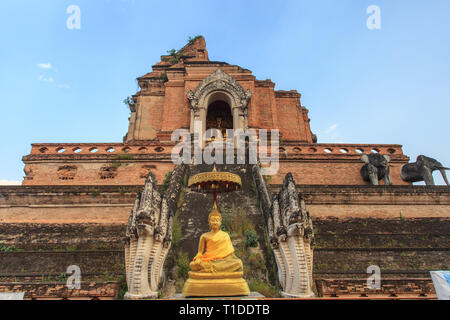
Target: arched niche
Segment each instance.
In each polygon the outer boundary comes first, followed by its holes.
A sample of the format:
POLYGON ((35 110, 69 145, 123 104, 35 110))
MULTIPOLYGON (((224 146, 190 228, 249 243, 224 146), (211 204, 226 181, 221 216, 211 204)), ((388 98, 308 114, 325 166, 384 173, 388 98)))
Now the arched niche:
POLYGON ((211 136, 206 135, 206 138, 209 139, 213 137, 222 139, 222 138, 226 137, 226 129, 234 129, 234 118, 232 113, 232 109, 230 105, 230 100, 226 95, 221 92, 217 92, 212 95, 210 99, 208 99, 208 105, 205 122, 206 126, 206 132, 212 128, 211 136))
POLYGON ((230 107, 233 120, 233 130, 239 129, 248 130, 248 103, 252 95, 250 90, 245 91, 239 83, 221 69, 218 69, 203 80, 195 90, 187 92, 187 96, 190 102, 191 116, 191 133, 194 133, 195 121, 200 121, 202 131, 205 132, 207 128, 207 117, 209 107, 218 101, 223 101, 230 107))

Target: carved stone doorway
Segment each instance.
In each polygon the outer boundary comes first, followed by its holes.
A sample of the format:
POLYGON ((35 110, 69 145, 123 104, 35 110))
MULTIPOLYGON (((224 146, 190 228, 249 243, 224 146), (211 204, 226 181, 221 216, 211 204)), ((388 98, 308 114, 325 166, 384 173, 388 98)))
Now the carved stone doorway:
MULTIPOLYGON (((215 103, 226 103, 230 109, 232 124, 231 128, 235 130, 239 129, 248 130, 248 104, 251 98, 252 94, 250 90, 245 91, 241 85, 236 80, 220 69, 218 69, 202 81, 194 91, 188 90, 187 97, 190 102, 191 116, 191 133, 199 129, 204 133, 208 127, 207 123, 208 121, 207 117, 208 110, 212 105, 213 109, 220 108, 214 106, 215 103)), ((230 116, 228 112, 225 121, 230 121, 230 116)), ((211 121, 216 120, 211 114, 211 121)))

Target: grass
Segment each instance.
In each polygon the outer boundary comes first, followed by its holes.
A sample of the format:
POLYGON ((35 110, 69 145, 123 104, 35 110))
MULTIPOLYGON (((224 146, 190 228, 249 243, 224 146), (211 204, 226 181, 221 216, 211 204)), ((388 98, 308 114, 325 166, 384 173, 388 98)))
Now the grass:
POLYGON ((276 283, 278 276, 277 267, 275 259, 274 253, 270 244, 269 237, 266 230, 264 230, 264 253, 266 260, 266 267, 268 271, 269 277, 270 280, 274 283, 276 283))
POLYGON ((177 204, 177 209, 174 216, 172 227, 172 245, 174 248, 178 247, 180 241, 182 236, 182 232, 181 223, 179 219, 180 213, 180 209, 184 201, 185 194, 185 190, 183 188, 179 196, 179 198, 177 204))
MULTIPOLYGON (((166 52, 170 55, 170 60, 168 61, 172 64, 176 64, 178 63, 183 59, 188 57, 183 53, 183 49, 178 50, 172 49, 166 52)), ((192 44, 196 40, 202 36, 196 36, 194 37, 189 37, 187 44, 188 45, 192 44)))
POLYGON ((246 236, 246 241, 245 243, 247 247, 258 247, 258 236, 254 230, 246 230, 245 234, 246 236))
POLYGON ((66 273, 62 273, 60 274, 55 278, 57 278, 57 282, 66 282, 68 277, 66 273))
POLYGON ((266 231, 262 228, 260 232, 264 232, 264 245, 259 249, 250 249, 257 247, 260 240, 254 224, 247 215, 245 210, 237 206, 233 203, 231 209, 221 208, 222 218, 222 229, 230 234, 234 240, 235 250, 236 256, 242 260, 244 267, 244 276, 247 280, 252 291, 256 291, 268 297, 279 297, 279 289, 270 283, 276 283, 277 275, 276 264, 266 231))
POLYGON ((92 197, 97 198, 99 196, 100 192, 98 189, 90 189, 90 193, 92 194, 92 197))
POLYGON ((178 209, 174 217, 172 227, 172 245, 176 248, 179 244, 181 237, 182 230, 181 229, 181 224, 179 220, 179 212, 178 209))
POLYGON ((167 73, 165 72, 161 74, 159 78, 159 79, 165 83, 165 82, 169 82, 168 81, 167 73))
POLYGON ((131 160, 133 159, 133 155, 128 154, 124 153, 125 154, 120 154, 116 155, 115 160, 131 160))
POLYGON ((175 282, 176 291, 180 293, 182 289, 184 285, 184 284, 188 278, 188 274, 190 270, 190 262, 188 256, 188 254, 180 249, 174 253, 174 259, 175 269, 173 275, 175 282))
POLYGON ((187 253, 182 251, 178 251, 175 258, 175 261, 177 269, 177 274, 178 278, 187 279, 188 277, 188 273, 190 269, 189 266, 190 262, 187 253))
POLYGON ((173 171, 170 171, 166 173, 165 178, 162 185, 161 186, 161 193, 164 193, 167 189, 169 185, 171 177, 172 177, 173 171))
POLYGON ((117 300, 123 300, 125 295, 128 290, 127 286, 126 277, 124 274, 119 280, 119 286, 120 284, 117 300))
POLYGON ((273 298, 280 297, 279 290, 275 287, 265 281, 252 279, 248 281, 249 287, 251 292, 257 292, 265 296, 266 297, 273 298))
POLYGON ((3 243, 0 243, 0 252, 22 252, 25 250, 23 249, 17 248, 13 246, 9 246, 3 243))
POLYGON ((247 231, 255 231, 255 227, 253 223, 249 218, 244 210, 235 206, 235 204, 233 204, 231 209, 227 209, 221 208, 222 216, 222 222, 223 230, 228 232, 234 237, 245 239, 247 231))
POLYGON ((255 183, 252 183, 251 185, 251 189, 255 197, 255 205, 258 209, 260 206, 259 192, 258 191, 255 183))

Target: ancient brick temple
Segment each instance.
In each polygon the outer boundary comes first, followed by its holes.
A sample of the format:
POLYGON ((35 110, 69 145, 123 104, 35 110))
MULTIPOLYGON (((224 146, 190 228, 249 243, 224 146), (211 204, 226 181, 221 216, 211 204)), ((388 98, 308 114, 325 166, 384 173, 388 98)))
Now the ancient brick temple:
POLYGON ((279 173, 272 179, 272 183, 281 183, 287 172, 292 172, 297 184, 334 185, 368 185, 360 176, 361 154, 374 152, 390 155, 392 180, 395 185, 409 185, 400 178, 399 168, 410 159, 402 153, 401 145, 314 144, 314 136, 311 131, 308 111, 301 103, 301 95, 296 91, 274 91, 275 83, 269 80, 257 80, 250 71, 235 65, 210 60, 204 38, 200 37, 172 56, 162 56, 160 62, 153 66, 153 71, 137 79, 141 90, 130 99, 130 109, 129 128, 123 143, 77 144, 33 144, 30 155, 24 157, 26 176, 22 185, 130 185, 143 184, 148 172, 152 170, 160 184, 167 172, 174 168, 170 156, 175 143, 171 141, 171 135, 174 130, 182 128, 192 131, 195 119, 202 122, 203 130, 217 127, 217 118, 221 119, 221 129, 280 129, 280 149, 281 163, 279 173))
MULTIPOLYGON (((197 122, 203 131, 213 129, 223 136, 227 129, 280 129, 280 166, 277 174, 265 179, 268 194, 280 193, 287 174, 292 172, 292 182, 300 197, 303 211, 307 211, 313 220, 315 240, 313 278, 316 296, 357 297, 371 296, 428 298, 435 296, 428 271, 449 268, 450 191, 448 187, 413 186, 403 167, 410 161, 399 144, 337 144, 317 143, 317 137, 312 133, 307 109, 301 104, 301 94, 296 91, 276 91, 272 80, 257 80, 250 70, 223 62, 210 60, 204 37, 193 38, 183 49, 163 56, 150 73, 138 78, 140 90, 128 100, 130 111, 128 132, 121 143, 36 143, 32 145, 31 153, 23 158, 25 175, 22 187, 0 187, 0 247, 22 249, 0 252, 11 263, 0 266, 0 290, 11 287, 10 282, 18 277, 30 293, 29 297, 48 297, 51 291, 41 280, 43 274, 57 275, 65 271, 65 263, 78 264, 89 276, 85 277, 97 285, 106 281, 102 275, 106 272, 118 278, 123 270, 122 240, 125 226, 137 193, 151 172, 163 189, 175 167, 171 159, 172 150, 176 144, 170 137, 175 129, 185 129, 192 133, 197 122), (379 265, 385 281, 380 289, 370 291, 365 286, 369 265, 379 265), (374 160, 386 162, 380 166, 374 160)), ((241 166, 226 168, 242 175, 248 186, 234 196, 229 195, 221 200, 229 208, 241 205, 257 226, 260 252, 268 266, 270 258, 264 248, 264 200, 260 190, 251 192, 255 182, 249 169, 241 166)), ((180 199, 177 211, 183 244, 179 245, 192 259, 192 250, 186 243, 195 238, 206 226, 201 218, 211 209, 205 199, 185 191, 180 199)), ((85 297, 103 298, 100 288, 98 293, 86 291, 85 297)), ((267 278, 275 286, 279 285, 274 277, 258 275, 262 279, 267 278)), ((191 173, 212 168, 190 167, 191 173)), ((71 294, 58 289, 59 297, 71 294)))

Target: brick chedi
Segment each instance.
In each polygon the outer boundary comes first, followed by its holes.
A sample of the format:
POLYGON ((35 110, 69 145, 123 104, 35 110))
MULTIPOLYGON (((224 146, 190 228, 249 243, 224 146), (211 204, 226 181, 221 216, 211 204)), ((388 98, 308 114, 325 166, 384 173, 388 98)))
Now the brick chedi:
POLYGON ((68 298, 109 299, 119 296, 119 281, 128 282, 128 298, 153 297, 159 292, 164 299, 180 292, 185 279, 180 278, 177 266, 194 259, 200 235, 208 230, 207 217, 213 206, 209 198, 188 188, 189 178, 196 174, 213 170, 213 164, 188 164, 176 167, 170 156, 177 143, 171 140, 172 133, 179 128, 191 133, 211 129, 218 135, 230 129, 280 130, 279 171, 271 177, 263 174, 263 164, 217 164, 217 170, 239 175, 242 180, 242 189, 219 196, 220 210, 235 225, 244 226, 238 230, 229 230, 238 256, 243 262, 245 278, 250 283, 272 286, 264 294, 269 297, 370 297, 427 299, 435 297, 429 271, 447 269, 449 259, 450 187, 433 185, 433 171, 439 170, 445 179, 445 168, 440 162, 422 155, 412 164, 399 144, 339 144, 317 143, 317 138, 311 131, 308 111, 301 103, 301 95, 296 91, 276 91, 272 80, 257 80, 249 70, 223 62, 210 60, 204 37, 193 38, 184 48, 161 57, 150 73, 138 78, 140 90, 127 100, 130 109, 129 128, 122 142, 100 143, 35 143, 23 159, 25 176, 21 186, 0 186, 0 288, 0 292, 24 291, 26 299, 68 298), (71 264, 79 266, 83 275, 81 289, 68 291, 60 277, 71 264), (367 267, 376 265, 382 272, 382 286, 375 290, 367 289, 367 267), (418 181, 425 181, 426 186, 411 185, 418 181), (253 246, 246 246, 250 238, 253 246))
POLYGON ((310 126, 308 111, 301 103, 301 95, 296 91, 274 91, 275 84, 269 80, 257 80, 249 70, 223 62, 210 61, 204 37, 197 37, 180 50, 170 55, 162 56, 160 62, 153 66, 153 71, 137 79, 140 89, 129 101, 130 111, 129 128, 122 143, 33 144, 31 153, 23 158, 25 165, 24 185, 143 185, 150 170, 161 184, 167 172, 174 168, 170 155, 175 143, 170 140, 173 130, 184 128, 193 132, 193 120, 203 121, 204 129, 212 128, 219 114, 224 128, 233 129, 280 129, 280 169, 270 182, 280 184, 288 172, 292 173, 298 184, 335 185, 368 185, 360 176, 361 155, 374 152, 390 156, 391 177, 394 185, 410 185, 400 178, 400 167, 410 159, 402 153, 401 145, 316 144, 310 126), (194 93, 202 94, 201 101, 197 101, 194 93), (247 100, 241 106, 239 99, 247 100), (222 90, 215 85, 224 86, 222 90))

